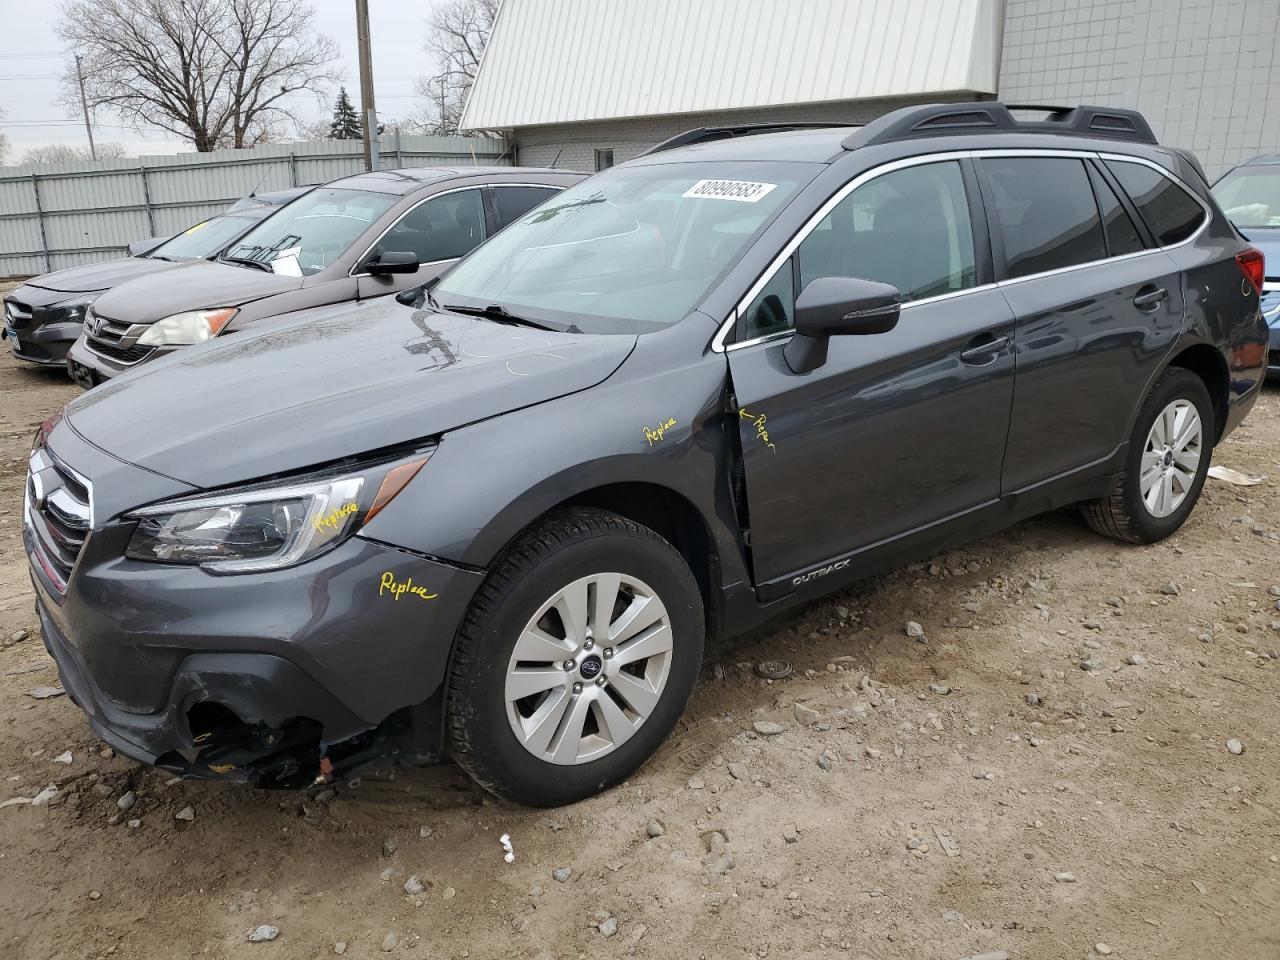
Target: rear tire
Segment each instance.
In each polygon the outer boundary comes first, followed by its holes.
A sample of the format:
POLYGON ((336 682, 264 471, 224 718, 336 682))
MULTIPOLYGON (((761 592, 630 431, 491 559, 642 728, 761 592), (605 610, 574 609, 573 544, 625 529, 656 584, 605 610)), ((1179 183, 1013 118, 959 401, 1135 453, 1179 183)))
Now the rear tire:
POLYGON ((704 637, 703 604, 697 585, 680 552, 651 529, 602 510, 574 508, 548 515, 507 550, 484 581, 459 630, 447 685, 447 736, 450 755, 481 786, 500 797, 530 806, 556 806, 582 800, 625 779, 647 760, 675 726, 694 687, 701 664, 704 637))
POLYGON ((1090 527, 1102 535, 1126 542, 1151 543, 1164 539, 1181 527, 1198 501, 1210 464, 1216 429, 1214 409, 1206 385, 1196 374, 1181 368, 1169 368, 1156 380, 1136 419, 1123 472, 1117 477, 1109 497, 1080 505, 1083 514, 1090 527))

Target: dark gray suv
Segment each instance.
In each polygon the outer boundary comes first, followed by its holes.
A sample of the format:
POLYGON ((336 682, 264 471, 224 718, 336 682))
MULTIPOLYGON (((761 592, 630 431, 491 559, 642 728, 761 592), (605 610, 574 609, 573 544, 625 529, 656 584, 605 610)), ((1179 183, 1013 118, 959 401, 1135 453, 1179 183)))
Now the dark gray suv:
POLYGON ((118 286, 97 298, 84 314, 83 333, 68 352, 68 369, 85 389, 146 362, 218 336, 237 333, 260 319, 320 305, 385 296, 432 279, 487 237, 584 175, 565 171, 481 166, 387 170, 344 178, 316 188, 236 240, 215 261, 190 264, 174 275, 144 277, 118 286))
POLYGON ((1083 106, 1020 122, 1000 103, 908 107, 860 128, 699 130, 573 187, 519 219, 431 285, 367 304, 330 306, 175 355, 87 393, 41 429, 31 459, 24 527, 45 641, 94 730, 123 753, 189 775, 288 785, 339 776, 372 756, 452 757, 495 794, 536 805, 569 803, 621 781, 647 759, 675 725, 694 686, 707 636, 739 633, 853 581, 1063 505, 1079 504, 1091 527, 1122 542, 1149 543, 1175 533, 1195 506, 1216 444, 1242 421, 1261 389, 1266 330, 1258 310, 1263 261, 1223 216, 1189 156, 1159 146, 1139 114, 1083 106))

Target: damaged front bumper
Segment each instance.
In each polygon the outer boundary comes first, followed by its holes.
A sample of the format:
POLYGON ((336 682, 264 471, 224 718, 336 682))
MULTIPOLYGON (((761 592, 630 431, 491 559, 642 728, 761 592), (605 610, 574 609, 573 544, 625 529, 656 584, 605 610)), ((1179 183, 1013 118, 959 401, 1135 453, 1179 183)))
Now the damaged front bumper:
POLYGON ((439 709, 452 638, 482 575, 357 537, 301 566, 271 573, 217 576, 196 568, 127 561, 122 554, 133 523, 109 524, 89 536, 63 596, 36 563, 32 570, 43 637, 70 696, 84 710, 94 731, 123 755, 188 776, 252 781, 260 785, 292 786, 312 781, 323 771, 337 775, 367 759, 403 750, 421 758, 439 755, 439 709), (388 573, 394 581, 429 585, 432 600, 408 593, 397 598, 380 587, 388 573))

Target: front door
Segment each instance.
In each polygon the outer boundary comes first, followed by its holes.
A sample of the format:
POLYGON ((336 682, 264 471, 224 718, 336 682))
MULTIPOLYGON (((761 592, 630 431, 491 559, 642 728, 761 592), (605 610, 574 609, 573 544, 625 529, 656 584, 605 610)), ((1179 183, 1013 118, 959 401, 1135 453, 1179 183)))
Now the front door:
POLYGON ((754 576, 763 594, 785 592, 800 578, 849 555, 936 527, 949 519, 997 501, 1013 392, 1013 313, 999 290, 989 284, 985 226, 970 172, 957 160, 926 162, 866 178, 819 222, 743 310, 728 359, 740 430, 754 576), (896 328, 880 335, 832 337, 826 363, 807 374, 792 374, 783 356, 797 291, 818 276, 853 276, 894 284, 906 303, 896 328))

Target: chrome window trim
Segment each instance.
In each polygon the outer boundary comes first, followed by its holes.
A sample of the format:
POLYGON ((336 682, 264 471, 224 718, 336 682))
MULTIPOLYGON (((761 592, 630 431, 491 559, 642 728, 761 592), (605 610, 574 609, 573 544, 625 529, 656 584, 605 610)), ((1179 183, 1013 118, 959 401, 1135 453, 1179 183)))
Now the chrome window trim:
MULTIPOLYGON (((354 261, 348 272, 349 277, 356 278, 373 276, 367 272, 355 273, 356 269, 365 259, 371 251, 391 230, 420 206, 437 198, 467 190, 481 190, 492 187, 504 186, 521 187, 543 187, 558 193, 566 188, 543 184, 527 183, 486 183, 460 186, 437 192, 416 202, 385 228, 379 234, 354 261)), ((455 261, 461 256, 422 262, 418 266, 427 266, 455 261)), ((487 235, 481 239, 481 244, 489 239, 487 235)), ((487 222, 483 226, 487 230, 487 222)))
POLYGON ((737 343, 726 344, 725 339, 733 330, 740 316, 821 221, 847 196, 864 184, 882 175, 922 164, 997 156, 1038 157, 1066 157, 1131 162, 1146 165, 1168 178, 1190 195, 1201 206, 1205 216, 1197 230, 1185 240, 1171 244, 967 288, 902 304, 902 310, 942 300, 1096 266, 1100 264, 1158 254, 1194 242, 1207 227, 1211 218, 1211 209, 1188 185, 1168 170, 1145 158, 1077 149, 994 147, 923 155, 891 161, 863 172, 831 196, 801 227, 763 272, 721 324, 711 342, 711 350, 721 353, 791 336, 793 330, 780 331, 737 343))

